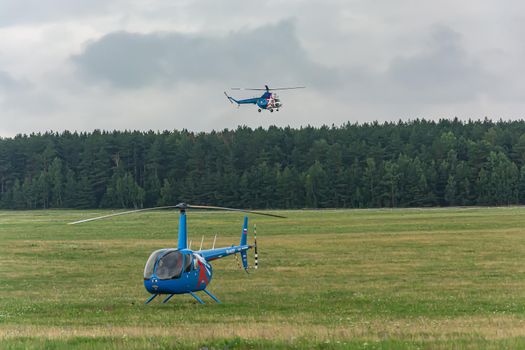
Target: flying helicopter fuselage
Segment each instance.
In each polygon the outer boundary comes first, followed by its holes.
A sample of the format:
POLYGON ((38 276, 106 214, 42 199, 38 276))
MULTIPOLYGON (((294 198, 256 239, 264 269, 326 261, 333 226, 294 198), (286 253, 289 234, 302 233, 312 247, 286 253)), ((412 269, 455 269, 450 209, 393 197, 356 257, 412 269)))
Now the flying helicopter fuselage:
POLYGON ((255 104, 258 108, 258 112, 261 112, 263 110, 269 110, 270 112, 277 111, 283 106, 281 100, 277 94, 270 91, 277 90, 288 90, 306 88, 303 86, 297 87, 275 88, 269 88, 266 84, 264 89, 254 88, 231 88, 234 90, 248 90, 265 91, 260 97, 256 97, 252 98, 238 100, 230 96, 225 92, 224 93, 228 99, 231 103, 235 103, 239 106, 242 104, 255 104))
POLYGON ((276 93, 269 92, 265 92, 260 98, 258 98, 256 103, 259 108, 263 109, 274 110, 278 111, 281 106, 282 108, 282 104, 280 100, 280 99, 276 93))

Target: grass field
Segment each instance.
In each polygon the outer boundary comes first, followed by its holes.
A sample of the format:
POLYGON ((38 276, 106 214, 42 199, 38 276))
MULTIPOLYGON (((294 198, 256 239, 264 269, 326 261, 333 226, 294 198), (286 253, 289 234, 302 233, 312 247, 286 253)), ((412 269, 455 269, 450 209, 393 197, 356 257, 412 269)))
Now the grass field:
MULTIPOLYGON (((224 304, 216 304, 204 295, 205 305, 199 305, 190 295, 176 296, 166 305, 156 300, 146 306, 142 304, 149 295, 141 284, 144 265, 150 253, 157 248, 176 246, 178 212, 150 212, 73 226, 65 222, 103 214, 108 211, 0 211, 0 349, 35 348, 64 349, 114 348, 119 349, 163 348, 254 349, 280 348, 351 349, 476 349, 525 348, 525 208, 461 208, 441 209, 282 211, 288 220, 251 216, 251 223, 257 223, 260 261, 260 269, 248 275, 240 271, 233 257, 214 262, 213 280, 209 288, 224 304)), ((210 247, 214 234, 218 233, 217 246, 235 244, 240 237, 242 217, 239 213, 192 212, 188 216, 189 236, 195 243, 205 236, 205 247, 210 247)))

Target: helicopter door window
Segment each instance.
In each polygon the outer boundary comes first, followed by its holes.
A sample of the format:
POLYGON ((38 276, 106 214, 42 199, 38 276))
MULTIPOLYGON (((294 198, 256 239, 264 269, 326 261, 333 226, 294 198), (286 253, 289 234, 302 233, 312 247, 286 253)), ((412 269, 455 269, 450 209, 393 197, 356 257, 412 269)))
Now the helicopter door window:
POLYGON ((160 258, 157 264, 156 270, 156 274, 159 279, 175 279, 180 277, 182 270, 183 256, 181 252, 177 251, 173 251, 168 253, 160 258))
POLYGON ((184 271, 185 272, 190 272, 191 268, 192 258, 191 254, 185 254, 184 271))
POLYGON ((158 256, 162 253, 166 251, 166 249, 159 249, 161 250, 154 251, 149 257, 144 270, 144 277, 145 279, 149 279, 152 277, 156 261, 157 261, 158 256))

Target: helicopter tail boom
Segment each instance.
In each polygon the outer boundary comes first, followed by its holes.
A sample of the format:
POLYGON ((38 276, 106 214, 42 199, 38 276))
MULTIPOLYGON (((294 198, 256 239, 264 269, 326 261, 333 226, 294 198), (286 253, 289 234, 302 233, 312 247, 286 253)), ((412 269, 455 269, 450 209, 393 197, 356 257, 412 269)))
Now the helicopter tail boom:
POLYGON ((253 247, 249 245, 242 245, 237 246, 233 245, 230 247, 226 247, 207 250, 203 250, 198 252, 206 261, 211 261, 226 257, 227 256, 247 251, 249 249, 253 247))
POLYGON ((225 95, 232 104, 235 103, 239 106, 242 104, 257 104, 257 101, 260 99, 258 98, 254 98, 244 99, 238 100, 230 96, 225 92, 224 93, 225 95))

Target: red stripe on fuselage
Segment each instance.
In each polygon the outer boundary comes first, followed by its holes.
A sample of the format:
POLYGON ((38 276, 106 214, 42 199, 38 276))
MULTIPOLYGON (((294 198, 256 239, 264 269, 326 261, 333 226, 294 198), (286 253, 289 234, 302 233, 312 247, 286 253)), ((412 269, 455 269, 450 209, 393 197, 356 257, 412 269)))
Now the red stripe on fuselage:
POLYGON ((199 261, 198 260, 199 270, 200 268, 199 274, 199 278, 197 286, 197 289, 203 282, 205 286, 207 285, 209 280, 207 275, 205 266, 199 261))

